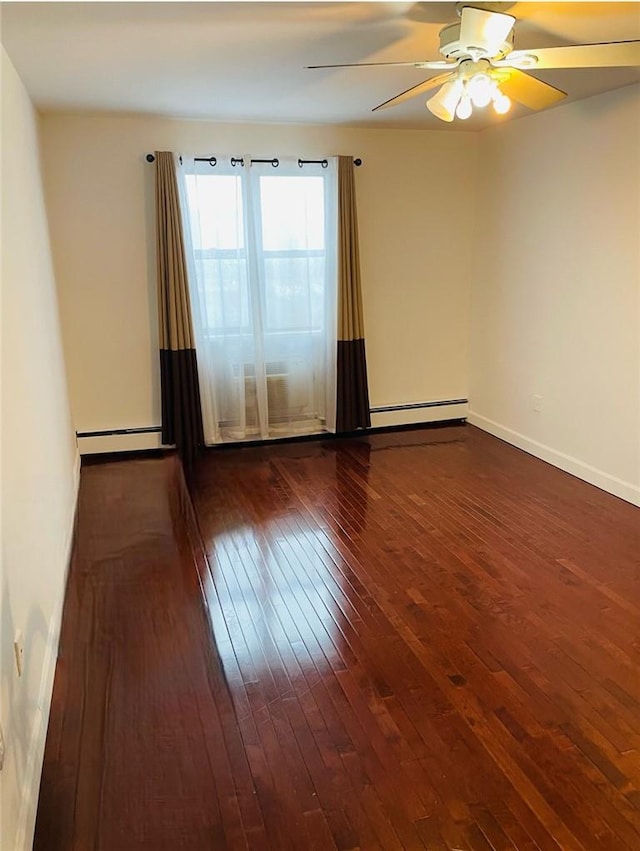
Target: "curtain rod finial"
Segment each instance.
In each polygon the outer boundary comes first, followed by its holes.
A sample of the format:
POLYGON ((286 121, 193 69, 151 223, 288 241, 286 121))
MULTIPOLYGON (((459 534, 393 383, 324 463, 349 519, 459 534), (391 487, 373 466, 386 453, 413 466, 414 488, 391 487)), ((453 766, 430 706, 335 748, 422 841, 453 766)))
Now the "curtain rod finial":
POLYGON ((147 162, 151 163, 155 161, 155 157, 153 154, 149 153, 150 154, 147 154, 145 158, 147 162))
POLYGON ((361 158, 357 158, 353 160, 355 166, 359 166, 362 164, 362 160, 361 158))

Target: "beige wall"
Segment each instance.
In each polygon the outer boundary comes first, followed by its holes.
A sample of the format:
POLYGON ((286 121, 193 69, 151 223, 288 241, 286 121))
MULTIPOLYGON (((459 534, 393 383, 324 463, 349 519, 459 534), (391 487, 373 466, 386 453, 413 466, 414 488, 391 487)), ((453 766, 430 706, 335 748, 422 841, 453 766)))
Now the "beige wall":
MULTIPOLYGON (((199 154, 230 153, 264 156, 292 154, 312 158, 348 152, 365 160, 357 175, 365 315, 372 405, 380 405, 463 397, 467 396, 468 276, 459 272, 471 268, 476 135, 412 131, 364 130, 321 126, 225 124, 135 117, 51 115, 42 118, 45 180, 75 427, 80 430, 144 426, 159 423, 159 400, 153 248, 153 170, 143 155, 158 148, 199 154), (464 200, 451 187, 465 186, 464 200)), ((93 448, 105 449, 152 445, 156 438, 93 440, 93 448)), ((410 412, 409 421, 457 414, 437 409, 410 412)))
POLYGON ((77 452, 71 426, 58 321, 58 311, 41 180, 36 117, 28 97, 7 56, 2 49, 2 451, 2 548, 0 630, 1 697, 0 716, 6 743, 5 765, 0 777, 0 848, 15 851, 30 848, 51 692, 78 477, 77 452), (24 674, 18 679, 14 661, 13 641, 17 630, 24 632, 24 674))
MULTIPOLYGON (((227 124, 124 116, 48 115, 42 120, 45 179, 75 427, 82 431, 158 424, 159 406, 153 242, 153 168, 145 163, 144 154, 157 148, 205 154, 223 152, 263 156, 295 154, 310 158, 348 152, 365 159, 357 174, 371 400, 373 406, 472 396, 471 421, 626 498, 637 499, 639 475, 638 256, 638 86, 516 120, 480 134, 374 130, 322 126, 227 124), (541 396, 540 411, 533 411, 534 396, 541 396)), ((464 415, 466 410, 446 408, 374 416, 374 425, 464 415)), ((157 446, 155 436, 85 441, 84 451, 157 446)))
MULTIPOLYGON (((364 292, 373 405, 466 396, 470 335, 472 422, 627 499, 640 503, 640 137, 640 87, 636 86, 500 126, 481 135, 290 126, 225 125, 141 118, 48 115, 42 122, 47 196, 75 426, 90 429, 154 424, 159 417, 152 234, 152 172, 143 155, 154 148, 267 155, 293 153, 309 158, 348 151, 365 159, 358 179, 364 292)), ((25 91, 3 51, 2 62, 2 532, 0 647, 2 690, 0 712, 7 748, 5 767, 0 777, 1 848, 29 848, 50 696, 77 481, 77 456, 72 434, 57 317, 58 311, 40 174, 36 116, 25 91), (25 674, 17 680, 13 660, 13 638, 19 628, 25 635, 25 674)), ((118 441, 100 448, 124 448, 118 441)))
POLYGON ((640 502, 640 86, 636 85, 503 125, 481 134, 479 191, 482 202, 478 233, 478 258, 482 274, 473 275, 471 345, 471 421, 541 457, 631 501, 640 502), (535 412, 534 395, 542 397, 535 412))

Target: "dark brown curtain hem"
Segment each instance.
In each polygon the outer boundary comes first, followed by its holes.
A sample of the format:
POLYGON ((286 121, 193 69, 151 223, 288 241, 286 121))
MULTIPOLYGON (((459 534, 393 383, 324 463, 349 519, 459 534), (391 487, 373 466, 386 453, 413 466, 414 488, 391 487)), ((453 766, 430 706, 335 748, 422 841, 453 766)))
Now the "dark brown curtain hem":
POLYGON ((337 392, 336 429, 337 433, 353 431, 360 428, 367 428, 371 426, 365 350, 365 342, 363 338, 347 341, 338 340, 337 357, 337 392))
POLYGON ((196 354, 194 349, 186 349, 174 350, 160 349, 162 412, 162 439, 164 444, 175 444, 179 454, 187 468, 191 466, 204 442, 196 354))

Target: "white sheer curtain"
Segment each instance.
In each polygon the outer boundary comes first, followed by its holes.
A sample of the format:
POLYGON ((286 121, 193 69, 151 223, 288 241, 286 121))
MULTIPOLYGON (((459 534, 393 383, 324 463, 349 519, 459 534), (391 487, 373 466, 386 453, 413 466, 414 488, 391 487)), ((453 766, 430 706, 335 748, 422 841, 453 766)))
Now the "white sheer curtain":
POLYGON ((325 169, 319 164, 298 165, 298 159, 281 160, 275 169, 270 163, 251 163, 219 158, 215 166, 183 157, 180 181, 198 363, 206 444, 268 438, 335 430, 337 262, 337 158, 330 158, 325 169))

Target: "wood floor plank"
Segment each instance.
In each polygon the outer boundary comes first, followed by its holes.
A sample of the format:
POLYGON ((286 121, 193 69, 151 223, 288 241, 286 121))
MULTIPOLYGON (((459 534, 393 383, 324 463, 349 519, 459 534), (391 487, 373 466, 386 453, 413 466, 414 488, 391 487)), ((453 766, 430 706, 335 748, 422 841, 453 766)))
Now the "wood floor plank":
POLYGON ((461 851, 634 851, 640 847, 640 511, 468 425, 334 440, 208 451, 195 470, 190 497, 174 456, 83 466, 76 536, 66 597, 36 826, 35 851, 257 851, 457 849, 461 851))

